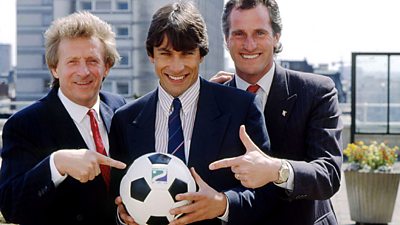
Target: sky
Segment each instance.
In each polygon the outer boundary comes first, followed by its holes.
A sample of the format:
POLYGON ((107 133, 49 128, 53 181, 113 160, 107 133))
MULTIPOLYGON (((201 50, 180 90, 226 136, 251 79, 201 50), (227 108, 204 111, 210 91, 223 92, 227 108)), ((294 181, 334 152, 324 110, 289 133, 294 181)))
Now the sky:
MULTIPOLYGON (((400 0, 304 0, 300 1, 292 0, 277 0, 280 9, 283 25, 281 40, 283 47, 283 52, 278 55, 278 59, 283 59, 300 60, 307 59, 307 61, 314 64, 323 63, 329 63, 343 61, 348 64, 351 59, 351 52, 359 51, 364 52, 370 51, 377 52, 400 52, 400 30, 396 25, 400 20, 400 13, 397 12, 400 7, 400 0)), ((16 34, 15 27, 15 5, 16 0, 0 0, 0 43, 10 43, 15 46, 15 38, 16 34)), ((14 48, 13 54, 15 63, 15 47, 14 48)))

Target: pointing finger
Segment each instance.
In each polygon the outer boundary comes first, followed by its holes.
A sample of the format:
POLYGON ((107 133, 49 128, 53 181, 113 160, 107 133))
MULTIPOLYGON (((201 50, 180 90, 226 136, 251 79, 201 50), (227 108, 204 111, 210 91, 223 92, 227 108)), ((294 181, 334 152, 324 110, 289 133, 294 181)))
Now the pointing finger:
POLYGON ((258 149, 258 148, 251 139, 247 133, 244 125, 241 125, 240 127, 240 131, 239 135, 242 142, 245 147, 247 152, 250 152, 255 150, 258 149))
POLYGON ((98 152, 98 156, 97 160, 99 164, 108 166, 113 167, 119 169, 124 169, 126 166, 126 164, 122 162, 115 160, 109 157, 103 155, 99 153, 98 152))
POLYGON ((239 157, 233 157, 231 158, 227 158, 223 159, 213 162, 209 165, 209 169, 211 170, 215 170, 223 168, 227 168, 229 167, 236 166, 238 165, 237 158, 239 157))

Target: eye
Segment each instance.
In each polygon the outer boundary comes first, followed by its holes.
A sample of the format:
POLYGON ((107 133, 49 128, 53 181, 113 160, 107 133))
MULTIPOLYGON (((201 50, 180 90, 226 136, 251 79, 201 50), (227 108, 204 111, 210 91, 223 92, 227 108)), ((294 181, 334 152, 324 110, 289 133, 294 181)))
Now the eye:
POLYGON ((232 36, 235 37, 243 37, 244 35, 245 34, 241 31, 236 31, 232 33, 232 36))
POLYGON ((256 32, 257 36, 262 36, 266 35, 266 32, 262 30, 260 30, 256 32))

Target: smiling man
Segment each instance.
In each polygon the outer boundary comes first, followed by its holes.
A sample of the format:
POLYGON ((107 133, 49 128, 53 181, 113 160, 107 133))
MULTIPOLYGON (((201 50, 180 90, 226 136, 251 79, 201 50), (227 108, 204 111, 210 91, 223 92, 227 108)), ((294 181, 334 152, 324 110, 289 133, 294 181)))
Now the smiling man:
POLYGON ((124 164, 108 157, 108 133, 114 111, 125 103, 123 97, 99 91, 112 66, 120 59, 115 44, 115 36, 108 24, 88 12, 79 12, 56 20, 45 33, 46 45, 46 61, 53 77, 52 88, 48 94, 31 105, 21 110, 8 119, 3 129, 3 148, 1 154, 3 160, 0 175, 0 208, 7 221, 23 225, 38 225, 57 224, 61 225, 94 224, 113 224, 116 218, 108 199, 110 167, 125 168, 124 164))
MULTIPOLYGON (((242 155, 246 152, 239 137, 239 129, 241 125, 245 125, 257 144, 264 150, 269 150, 269 141, 261 109, 261 102, 253 95, 237 89, 209 82, 199 77, 199 66, 208 52, 208 39, 204 21, 198 11, 190 2, 182 2, 169 4, 161 8, 154 14, 147 36, 146 47, 149 58, 154 65, 156 74, 159 78, 159 85, 157 89, 150 93, 118 110, 113 119, 110 135, 110 156, 130 165, 135 159, 144 154, 154 152, 173 153, 182 159, 192 169, 192 173, 199 187, 198 192, 180 194, 175 197, 179 200, 191 200, 192 204, 171 210, 171 214, 177 215, 183 213, 184 215, 170 224, 185 224, 200 221, 199 224, 221 224, 221 219, 225 221, 252 197, 251 191, 245 189, 233 175, 232 170, 223 170, 215 172, 209 170, 208 165, 215 160, 242 155), (180 119, 178 132, 180 140, 175 148, 171 148, 176 137, 175 132, 171 132, 172 123, 180 119), (168 119, 173 115, 178 115, 173 121, 168 119)), ((112 187, 115 197, 119 195, 119 185, 124 172, 112 169, 112 187)), ((120 196, 116 198, 120 218, 129 224, 134 224, 134 220, 127 214, 121 202, 120 196)))

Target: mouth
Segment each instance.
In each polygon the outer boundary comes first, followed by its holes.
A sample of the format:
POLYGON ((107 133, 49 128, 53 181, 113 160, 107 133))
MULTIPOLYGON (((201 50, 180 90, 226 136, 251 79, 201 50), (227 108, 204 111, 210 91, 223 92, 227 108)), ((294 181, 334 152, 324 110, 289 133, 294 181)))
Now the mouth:
POLYGON ((189 75, 185 74, 187 75, 178 76, 174 76, 167 74, 166 75, 170 80, 175 81, 181 81, 187 76, 189 75))
POLYGON ((247 59, 254 59, 261 55, 262 54, 258 53, 256 54, 240 54, 242 58, 247 59))
POLYGON ((74 83, 80 86, 83 86, 88 85, 93 82, 91 81, 78 81, 76 82, 74 83))

